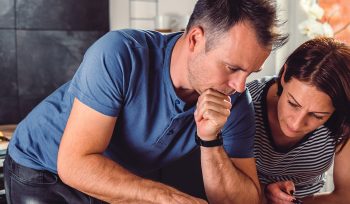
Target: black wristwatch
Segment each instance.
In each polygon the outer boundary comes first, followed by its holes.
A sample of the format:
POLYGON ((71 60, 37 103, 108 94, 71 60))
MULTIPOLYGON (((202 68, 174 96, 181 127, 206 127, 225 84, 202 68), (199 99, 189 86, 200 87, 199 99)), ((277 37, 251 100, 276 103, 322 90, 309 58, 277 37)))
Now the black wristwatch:
POLYGON ((205 147, 212 147, 221 146, 223 143, 222 135, 221 131, 217 136, 217 139, 208 141, 204 140, 202 140, 198 135, 196 131, 195 136, 195 141, 197 145, 205 147))

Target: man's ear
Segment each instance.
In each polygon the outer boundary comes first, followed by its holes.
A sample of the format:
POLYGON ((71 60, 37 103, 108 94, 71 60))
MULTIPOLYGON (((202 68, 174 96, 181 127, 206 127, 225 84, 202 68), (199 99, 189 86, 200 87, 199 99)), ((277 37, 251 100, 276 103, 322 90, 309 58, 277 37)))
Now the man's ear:
POLYGON ((203 28, 200 26, 196 26, 192 28, 191 28, 187 34, 187 38, 189 46, 190 51, 194 51, 198 46, 205 45, 205 41, 204 32, 203 28))
POLYGON ((283 73, 282 73, 280 81, 282 86, 283 87, 285 83, 285 80, 284 79, 287 66, 288 65, 284 64, 283 69, 283 73))

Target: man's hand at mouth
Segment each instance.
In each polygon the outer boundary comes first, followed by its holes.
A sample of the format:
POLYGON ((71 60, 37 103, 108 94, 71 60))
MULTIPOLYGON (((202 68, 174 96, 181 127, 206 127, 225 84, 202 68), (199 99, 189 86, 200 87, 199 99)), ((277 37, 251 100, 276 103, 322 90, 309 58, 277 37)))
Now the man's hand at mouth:
POLYGON ((194 115, 197 126, 197 133, 199 137, 203 140, 212 140, 216 139, 218 134, 221 130, 225 124, 229 115, 230 115, 230 111, 232 106, 230 97, 218 91, 212 89, 208 89, 201 94, 198 99, 194 115))

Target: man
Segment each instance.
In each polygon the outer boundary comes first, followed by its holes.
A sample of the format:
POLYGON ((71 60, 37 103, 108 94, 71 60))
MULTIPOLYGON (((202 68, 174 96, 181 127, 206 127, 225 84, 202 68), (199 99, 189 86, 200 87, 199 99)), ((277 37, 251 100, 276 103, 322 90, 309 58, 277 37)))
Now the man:
POLYGON ((5 162, 5 174, 7 199, 11 203, 23 203, 27 200, 39 203, 88 203, 104 201, 110 203, 206 203, 206 201, 189 195, 164 184, 145 178, 152 172, 186 155, 200 145, 202 170, 206 194, 210 203, 258 203, 260 190, 252 150, 254 131, 254 118, 249 99, 245 89, 245 80, 250 73, 258 71, 270 52, 273 45, 283 44, 286 38, 274 33, 275 9, 268 0, 198 0, 185 33, 176 33, 165 36, 159 33, 148 31, 125 30, 110 32, 95 43, 87 52, 74 78, 53 93, 31 112, 19 125, 9 146, 9 154, 5 162))

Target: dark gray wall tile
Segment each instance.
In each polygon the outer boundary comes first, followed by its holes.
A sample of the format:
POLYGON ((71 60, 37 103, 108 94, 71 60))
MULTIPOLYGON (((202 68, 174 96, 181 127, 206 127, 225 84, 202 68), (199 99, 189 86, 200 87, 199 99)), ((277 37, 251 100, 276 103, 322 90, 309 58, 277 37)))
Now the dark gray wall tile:
POLYGON ((0 28, 14 28, 15 26, 14 4, 14 0, 0 0, 0 28))
POLYGON ((109 29, 108 10, 108 0, 0 0, 0 124, 17 123, 36 105, 59 86, 69 80, 77 69, 82 59, 83 54, 88 47, 109 29))
POLYGON ((16 97, 0 97, 0 124, 4 124, 17 123, 20 117, 19 118, 19 113, 18 98, 16 97))
POLYGON ((48 30, 52 29, 55 30, 59 29, 78 30, 103 30, 107 31, 109 28, 108 0, 90 1, 86 0, 17 0, 16 8, 17 16, 17 27, 23 29, 43 29, 48 30))
POLYGON ((17 41, 18 47, 17 52, 18 60, 17 64, 18 68, 18 81, 19 95, 22 96, 24 95, 45 96, 70 79, 71 79, 76 70, 80 64, 84 54, 88 47, 99 37, 104 34, 103 32, 77 31, 73 32, 57 31, 17 31, 17 41))
POLYGON ((17 78, 16 59, 16 55, 15 34, 15 30, 0 30, 0 88, 0 97, 4 96, 8 97, 13 96, 17 96, 17 78))

